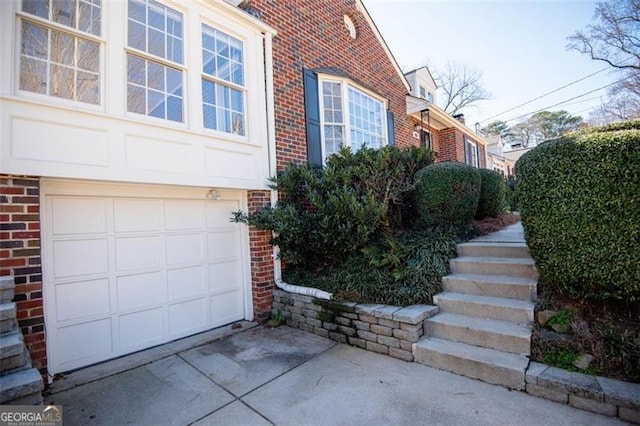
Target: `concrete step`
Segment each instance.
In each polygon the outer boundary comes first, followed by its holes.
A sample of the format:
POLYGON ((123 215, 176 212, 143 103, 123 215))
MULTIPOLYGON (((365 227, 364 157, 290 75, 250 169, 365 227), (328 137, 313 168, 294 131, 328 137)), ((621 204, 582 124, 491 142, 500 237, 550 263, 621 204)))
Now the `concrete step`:
POLYGON ((535 304, 529 301, 473 295, 449 292, 444 292, 434 296, 434 304, 439 307, 440 312, 447 312, 476 317, 523 323, 529 323, 534 321, 534 310, 535 304))
POLYGON ((480 257, 522 258, 531 258, 526 243, 522 242, 493 242, 489 241, 485 242, 479 241, 471 241, 457 245, 457 252, 459 256, 480 257))
POLYGON ((536 293, 537 280, 529 278, 494 275, 460 274, 454 274, 443 277, 443 285, 445 291, 484 296, 524 300, 534 300, 536 293))
POLYGON ((416 362, 458 374, 514 389, 522 390, 525 386, 525 372, 529 362, 528 357, 470 345, 431 337, 423 337, 413 345, 413 354, 416 362))
POLYGON ((531 258, 504 258, 463 256, 457 258, 451 259, 451 269, 453 274, 466 274, 497 275, 523 277, 537 279, 538 275, 534 262, 531 258))
POLYGON ((9 276, 0 276, 0 303, 5 303, 13 301, 15 285, 13 277, 9 276))
POLYGON ((10 404, 17 400, 17 403, 24 402, 23 398, 32 397, 37 393, 41 393, 44 387, 42 377, 37 369, 31 368, 18 371, 8 375, 0 376, 0 404, 10 404))
POLYGON ((28 357, 28 352, 25 357, 25 346, 22 335, 21 333, 13 332, 15 333, 6 334, 0 337, 0 374, 4 374, 5 372, 23 367, 27 363, 28 357))
POLYGON ((518 354, 530 355, 531 326, 510 322, 468 316, 444 312, 425 320, 425 335, 468 344, 518 354))
POLYGON ((0 335, 8 333, 14 331, 17 327, 16 314, 17 316, 16 305, 14 302, 10 302, 6 303, 0 303, 0 335))

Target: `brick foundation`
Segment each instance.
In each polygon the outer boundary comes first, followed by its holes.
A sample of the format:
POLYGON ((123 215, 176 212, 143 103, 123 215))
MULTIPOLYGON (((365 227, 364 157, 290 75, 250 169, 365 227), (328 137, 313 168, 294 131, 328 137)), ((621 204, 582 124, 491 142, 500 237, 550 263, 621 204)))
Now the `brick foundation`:
POLYGON ((42 374, 46 374, 47 361, 43 306, 43 292, 41 258, 40 219, 40 182, 38 177, 31 177, 0 175, 0 276, 13 276, 16 285, 14 299, 17 306, 17 318, 31 357, 33 367, 37 368, 42 374))

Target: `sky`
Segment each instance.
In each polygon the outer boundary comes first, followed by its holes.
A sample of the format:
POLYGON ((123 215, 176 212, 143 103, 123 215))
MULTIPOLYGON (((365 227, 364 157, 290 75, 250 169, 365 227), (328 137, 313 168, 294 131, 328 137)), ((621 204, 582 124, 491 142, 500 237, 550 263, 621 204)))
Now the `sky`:
POLYGON ((381 0, 362 0, 401 68, 405 72, 427 64, 433 68, 442 67, 449 59, 481 70, 484 86, 491 94, 491 100, 478 102, 477 106, 464 110, 467 126, 473 128, 478 121, 483 126, 494 120, 504 120, 512 125, 523 119, 523 115, 546 109, 551 111, 564 110, 587 119, 591 109, 599 105, 606 96, 606 88, 557 106, 553 105, 598 89, 618 79, 603 63, 591 60, 587 55, 566 48, 568 36, 592 23, 596 2, 580 1, 529 1, 509 0, 491 1, 457 0, 439 1, 425 0, 403 1, 381 0), (496 117, 491 117, 605 68, 602 72, 541 99, 496 117))

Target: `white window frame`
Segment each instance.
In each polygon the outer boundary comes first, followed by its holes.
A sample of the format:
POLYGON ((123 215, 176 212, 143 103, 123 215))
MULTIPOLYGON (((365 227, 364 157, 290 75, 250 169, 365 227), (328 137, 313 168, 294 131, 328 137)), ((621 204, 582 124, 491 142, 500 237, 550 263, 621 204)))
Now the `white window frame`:
POLYGON ((247 69, 246 44, 244 39, 212 22, 200 21, 200 40, 199 49, 200 67, 199 71, 200 75, 199 90, 202 95, 203 85, 205 81, 226 87, 241 92, 242 96, 242 133, 229 132, 205 126, 204 105, 204 96, 201 97, 200 111, 202 115, 202 126, 204 131, 240 137, 244 139, 248 138, 248 113, 247 109, 248 105, 247 101, 248 97, 247 82, 247 69), (226 36, 235 39, 241 43, 242 51, 242 86, 232 81, 225 80, 211 74, 205 73, 203 56, 204 46, 202 42, 202 38, 205 26, 226 36))
MULTIPOLYGON (((13 86, 16 94, 22 97, 42 101, 48 104, 65 106, 73 108, 79 108, 96 111, 104 110, 106 103, 105 96, 106 73, 105 54, 106 49, 105 28, 105 18, 108 13, 107 6, 103 0, 101 6, 101 10, 99 35, 95 35, 64 24, 22 11, 22 1, 18 1, 15 6, 15 27, 14 31, 16 43, 14 70, 13 86), (98 76, 99 80, 99 102, 96 104, 60 97, 46 93, 41 93, 25 90, 20 88, 22 33, 23 22, 34 24, 53 31, 57 31, 68 35, 76 39, 83 39, 98 44, 99 52, 98 76)), ((46 59, 47 67, 51 64, 50 60, 46 59)), ((47 74, 51 71, 47 70, 47 74)))
POLYGON ((324 82, 339 83, 340 85, 342 100, 342 108, 344 132, 344 137, 343 146, 352 146, 351 135, 351 128, 349 108, 349 88, 357 91, 367 96, 380 103, 381 107, 381 125, 382 133, 381 135, 383 139, 381 147, 389 145, 387 123, 387 115, 388 105, 387 100, 373 92, 358 85, 348 78, 341 78, 330 76, 318 75, 318 92, 320 115, 321 147, 323 161, 326 161, 327 157, 325 142, 325 124, 333 124, 325 122, 324 105, 324 99, 322 86, 324 82))
POLYGON ((479 161, 478 154, 477 143, 472 141, 466 136, 464 137, 465 149, 465 163, 479 169, 479 161), (471 154, 469 154, 471 148, 471 154))
MULTIPOLYGON (((170 4, 161 0, 155 0, 155 2, 175 12, 179 13, 182 17, 182 64, 130 46, 129 39, 129 0, 125 0, 124 7, 125 7, 124 26, 125 30, 123 60, 125 69, 125 73, 123 81, 125 98, 124 99, 124 110, 128 117, 133 117, 137 120, 143 119, 158 123, 163 123, 167 125, 187 128, 189 127, 188 104, 188 92, 187 79, 188 71, 187 60, 188 56, 187 47, 187 22, 188 16, 185 10, 176 6, 172 3, 170 4), (146 61, 152 62, 181 72, 182 76, 182 121, 177 121, 166 118, 155 117, 146 113, 140 113, 129 111, 128 104, 128 59, 130 55, 146 61)), ((149 0, 143 0, 147 5, 149 0)), ((144 25, 148 26, 148 22, 144 25)), ((145 88, 149 88, 148 84, 145 88)))

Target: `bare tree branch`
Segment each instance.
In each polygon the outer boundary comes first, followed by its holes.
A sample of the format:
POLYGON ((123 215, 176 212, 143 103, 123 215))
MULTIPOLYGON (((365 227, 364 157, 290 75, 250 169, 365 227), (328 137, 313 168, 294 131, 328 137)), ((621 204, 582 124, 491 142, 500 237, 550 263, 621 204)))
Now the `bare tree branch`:
POLYGON ((454 61, 448 61, 443 70, 435 70, 436 79, 445 96, 440 103, 443 109, 450 114, 454 115, 458 113, 463 109, 470 106, 479 101, 489 99, 491 95, 484 87, 482 83, 482 73, 478 70, 467 65, 458 63, 454 61))

